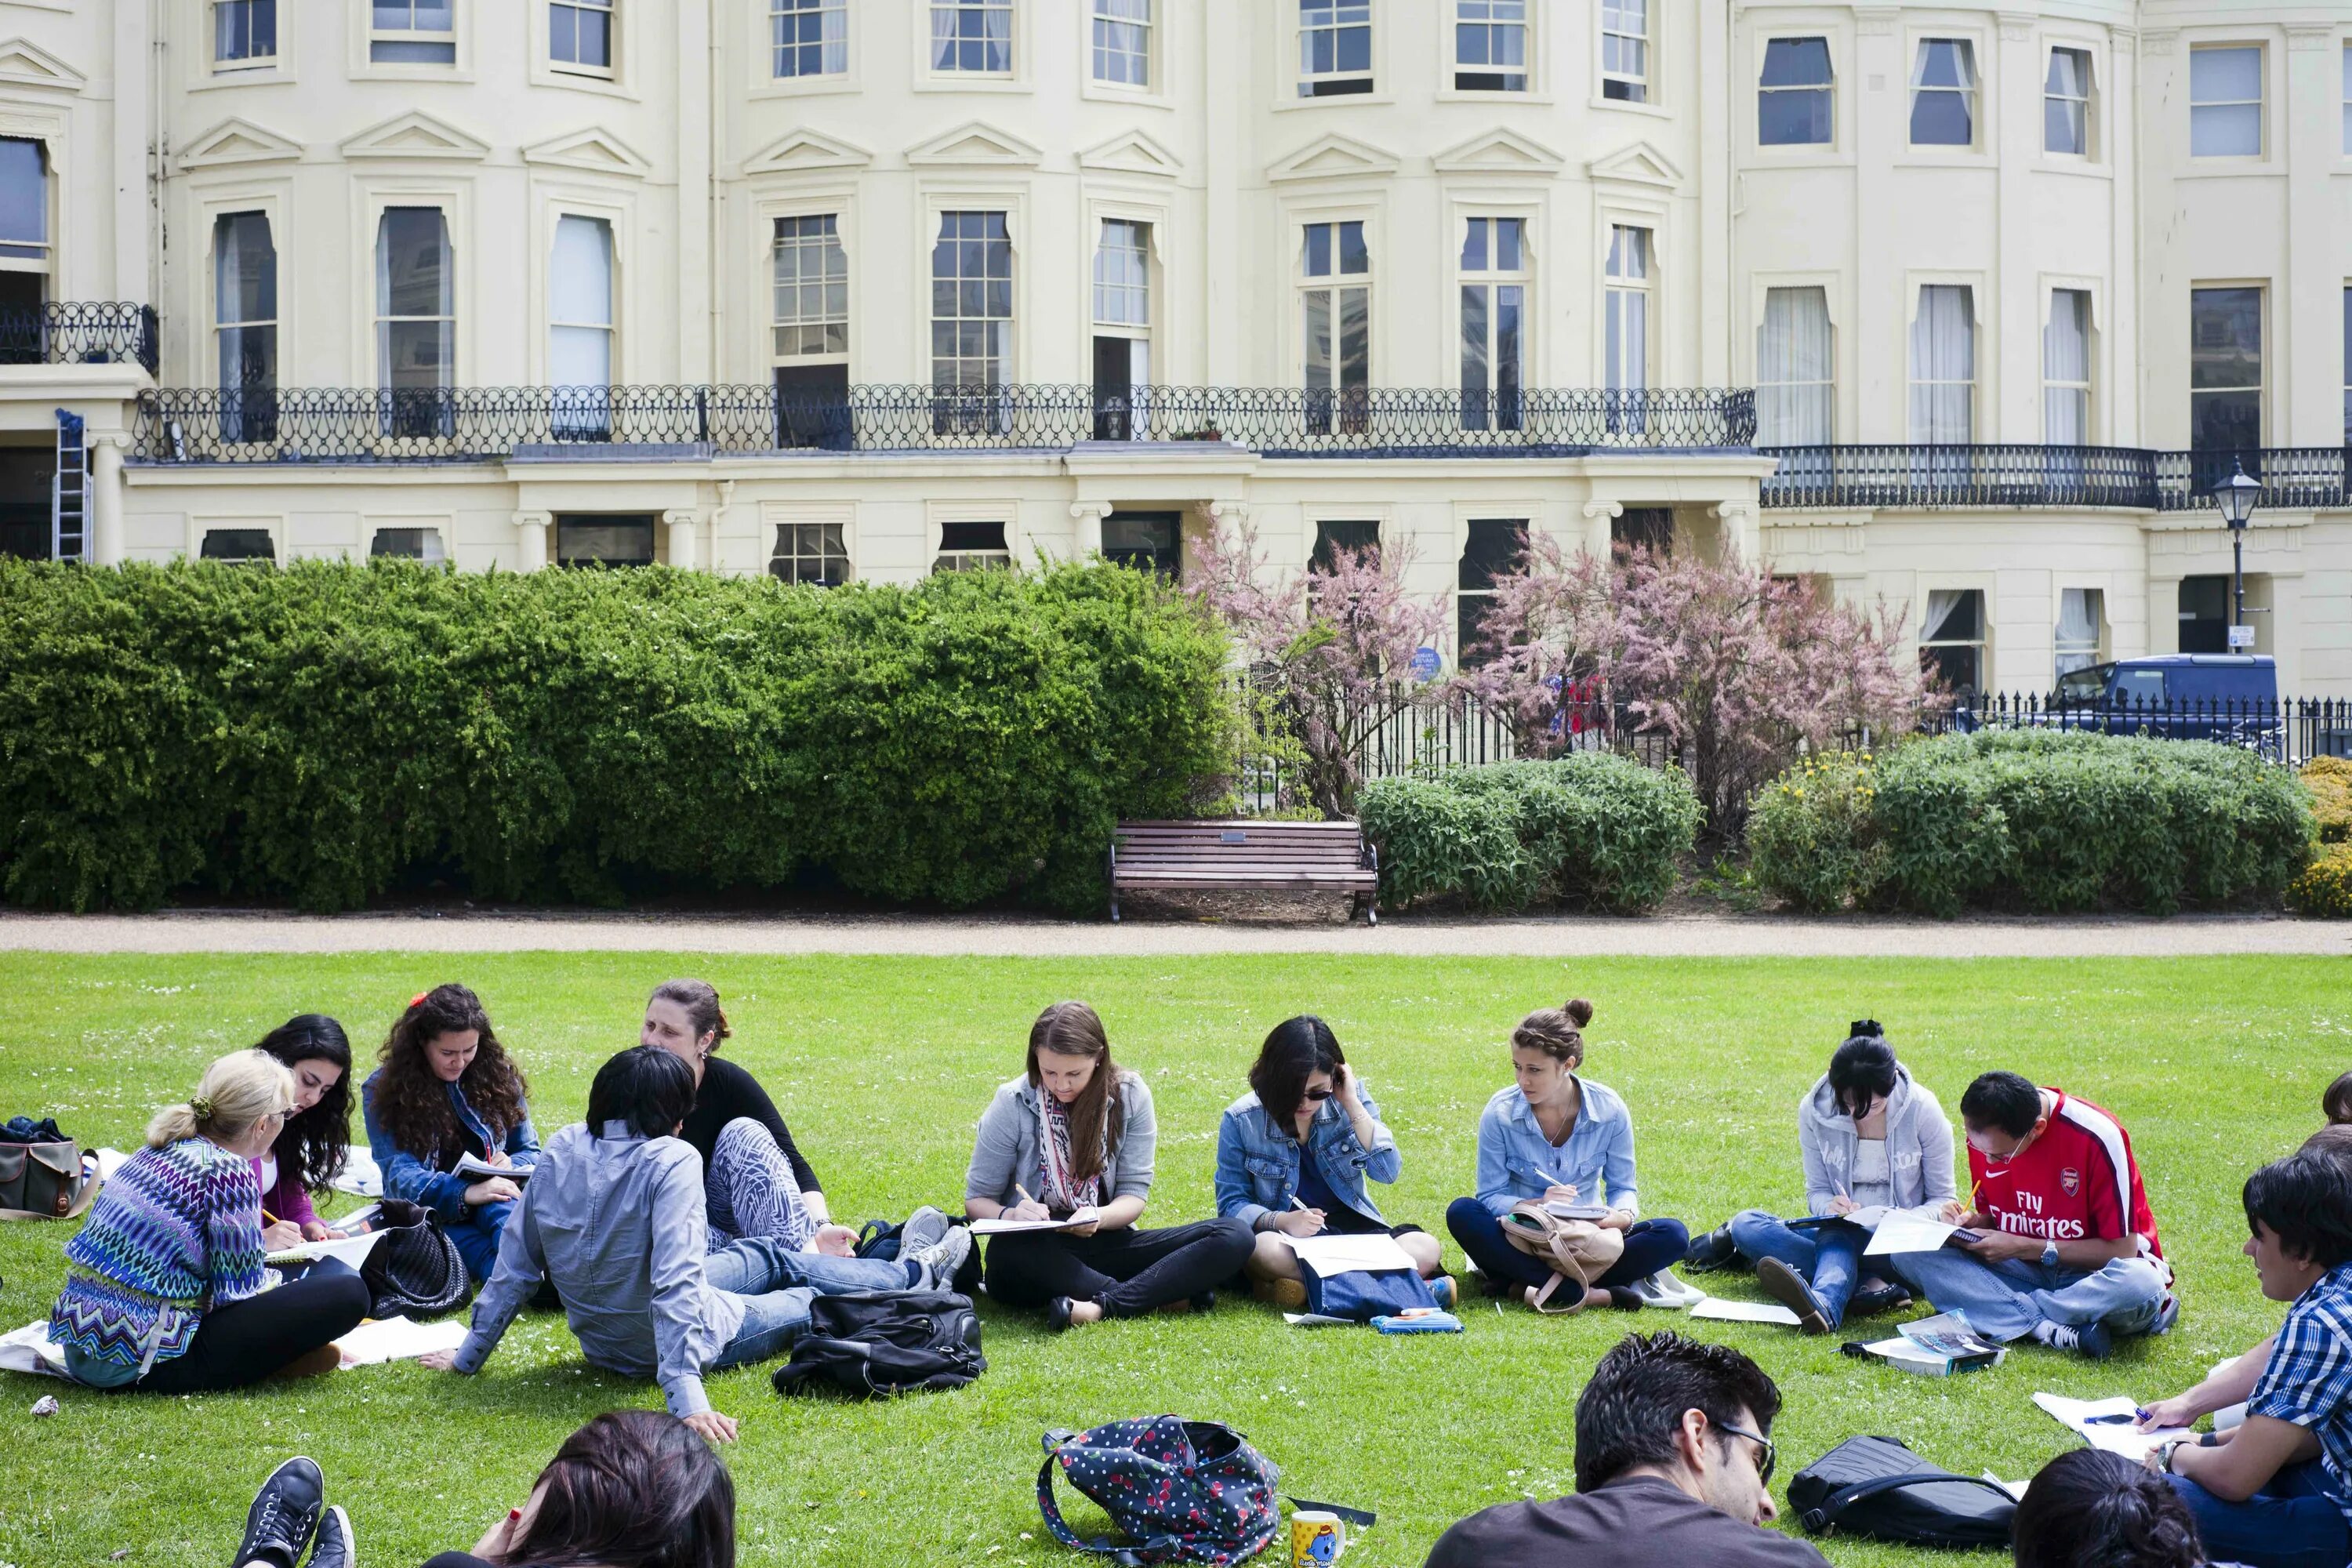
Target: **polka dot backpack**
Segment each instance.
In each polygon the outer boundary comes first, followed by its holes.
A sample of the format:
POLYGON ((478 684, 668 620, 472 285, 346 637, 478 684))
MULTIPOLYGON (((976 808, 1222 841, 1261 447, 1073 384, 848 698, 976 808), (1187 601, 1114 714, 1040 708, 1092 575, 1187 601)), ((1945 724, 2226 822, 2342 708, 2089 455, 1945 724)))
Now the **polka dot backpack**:
POLYGON ((1223 1568, 1258 1554, 1275 1536, 1278 1523, 1275 1489, 1280 1470, 1237 1433, 1220 1423, 1188 1422, 1169 1415, 1108 1424, 1076 1435, 1059 1429, 1045 1434, 1045 1460, 1038 1477, 1038 1503, 1051 1535, 1066 1546, 1113 1557, 1123 1568, 1192 1562, 1223 1568), (1127 1541, 1084 1540, 1064 1521, 1054 1497, 1054 1476, 1057 1464, 1078 1489, 1102 1507, 1127 1541))

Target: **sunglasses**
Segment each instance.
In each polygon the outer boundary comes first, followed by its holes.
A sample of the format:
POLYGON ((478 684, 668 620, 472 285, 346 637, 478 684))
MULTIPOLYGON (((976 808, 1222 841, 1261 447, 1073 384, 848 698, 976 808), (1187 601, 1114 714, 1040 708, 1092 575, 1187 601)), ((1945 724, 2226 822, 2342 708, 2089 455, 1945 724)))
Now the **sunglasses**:
POLYGON ((1727 1423, 1717 1423, 1717 1429, 1725 1434, 1746 1438, 1758 1445, 1762 1449, 1762 1456, 1758 1467, 1759 1484, 1769 1485, 1777 1462, 1777 1451, 1774 1444, 1763 1436, 1727 1423))
POLYGON ((1335 1091, 1329 1089, 1304 1090, 1302 1098, 1307 1103, 1319 1104, 1331 1099, 1335 1091))

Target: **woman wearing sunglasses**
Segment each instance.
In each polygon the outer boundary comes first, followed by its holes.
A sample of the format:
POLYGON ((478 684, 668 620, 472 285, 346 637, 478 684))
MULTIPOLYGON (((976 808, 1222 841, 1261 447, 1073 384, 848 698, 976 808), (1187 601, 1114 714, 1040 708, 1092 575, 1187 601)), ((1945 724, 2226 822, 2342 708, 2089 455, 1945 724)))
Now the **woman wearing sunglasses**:
POLYGON ((1296 1253, 1280 1238, 1380 1232, 1394 1236, 1423 1278, 1433 1279, 1440 1303, 1453 1305, 1453 1284, 1441 1274, 1441 1244, 1417 1226, 1390 1226, 1368 1194, 1366 1180, 1392 1184, 1401 1173, 1401 1156, 1370 1092, 1350 1068, 1328 1025, 1316 1016, 1288 1018, 1268 1035, 1249 1074, 1251 1091, 1225 1110, 1219 1128, 1215 1190, 1220 1215, 1246 1222, 1257 1237, 1246 1267, 1256 1296, 1295 1311, 1306 1306, 1306 1291, 1296 1253))

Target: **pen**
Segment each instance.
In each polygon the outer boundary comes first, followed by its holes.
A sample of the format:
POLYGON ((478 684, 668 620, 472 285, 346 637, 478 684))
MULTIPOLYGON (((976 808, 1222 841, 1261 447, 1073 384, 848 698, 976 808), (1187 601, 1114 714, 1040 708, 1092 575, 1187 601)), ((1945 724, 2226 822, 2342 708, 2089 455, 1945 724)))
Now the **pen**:
POLYGON ((1292 1207, 1297 1210, 1307 1211, 1307 1207, 1299 1196, 1294 1194, 1291 1200, 1292 1207))

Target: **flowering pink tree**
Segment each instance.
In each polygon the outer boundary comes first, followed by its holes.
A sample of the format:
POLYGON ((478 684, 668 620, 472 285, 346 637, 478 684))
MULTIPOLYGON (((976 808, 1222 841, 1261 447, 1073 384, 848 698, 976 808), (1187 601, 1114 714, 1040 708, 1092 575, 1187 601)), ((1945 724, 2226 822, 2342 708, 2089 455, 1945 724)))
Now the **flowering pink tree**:
POLYGON ((1536 539, 1522 571, 1500 579, 1484 626, 1483 664, 1468 679, 1484 701, 1515 723, 1524 752, 1538 755, 1571 743, 1575 726, 1557 720, 1563 691, 1631 715, 1641 731, 1659 733, 1689 769, 1713 835, 1727 838, 1740 830, 1754 792, 1804 748, 1827 749, 1858 728, 1889 734, 1916 725, 1927 699, 1920 669, 1902 655, 1903 616, 1829 603, 1741 558, 1721 563, 1632 550, 1603 560, 1583 552, 1570 557, 1553 539, 1536 539))
POLYGON ((1338 547, 1328 570, 1312 570, 1304 577, 1269 572, 1251 524, 1232 531, 1213 530, 1199 546, 1192 591, 1233 630, 1252 680, 1271 696, 1305 752, 1304 783, 1308 798, 1329 817, 1352 816, 1367 745, 1381 726, 1429 693, 1410 685, 1409 665, 1417 648, 1433 643, 1445 623, 1444 605, 1406 592, 1402 574, 1413 557, 1409 544, 1363 550, 1338 547))

